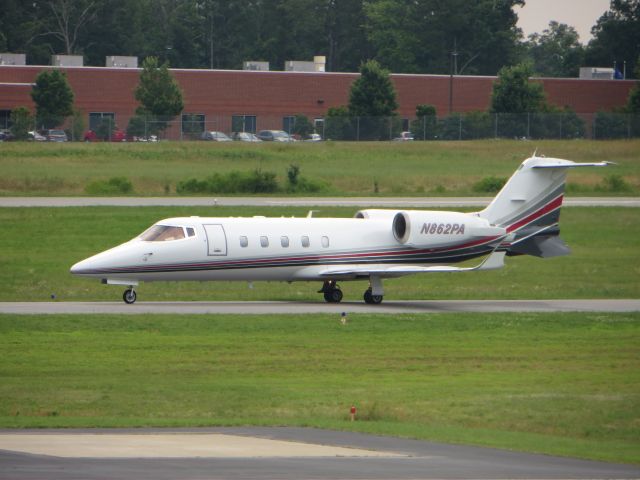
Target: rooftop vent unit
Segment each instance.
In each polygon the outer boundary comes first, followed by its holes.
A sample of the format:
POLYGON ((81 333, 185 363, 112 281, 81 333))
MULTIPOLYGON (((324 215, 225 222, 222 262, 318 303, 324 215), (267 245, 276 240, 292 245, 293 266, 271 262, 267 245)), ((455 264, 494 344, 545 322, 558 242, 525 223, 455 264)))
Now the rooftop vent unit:
POLYGON ((313 61, 285 61, 285 71, 302 72, 325 72, 326 56, 315 56, 313 61))
POLYGON ((138 68, 138 57, 134 56, 107 56, 105 64, 106 67, 121 68, 138 68))
POLYGON ((246 61, 244 62, 243 63, 243 70, 254 71, 269 71, 269 62, 259 61, 246 61))
POLYGON ((582 79, 589 79, 606 80, 610 80, 614 79, 615 72, 613 68, 593 67, 580 67, 579 78, 582 79))
POLYGON ((83 67, 83 56, 79 55, 52 55, 52 66, 69 67, 83 67))
POLYGON ((0 65, 26 65, 26 54, 2 53, 0 53, 0 65))

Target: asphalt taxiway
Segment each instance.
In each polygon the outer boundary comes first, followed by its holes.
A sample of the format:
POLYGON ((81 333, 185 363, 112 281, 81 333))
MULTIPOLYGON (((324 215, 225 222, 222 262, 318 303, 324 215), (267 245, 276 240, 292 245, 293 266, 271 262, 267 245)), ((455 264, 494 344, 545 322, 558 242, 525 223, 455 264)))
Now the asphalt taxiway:
POLYGON ((66 430, 0 430, 0 477, 16 480, 39 479, 158 479, 273 479, 549 479, 640 478, 640 467, 516 452, 497 449, 454 445, 345 432, 297 428, 248 427, 244 428, 66 430), (45 454, 31 446, 49 444, 45 454), (124 444, 116 445, 113 441, 114 436, 122 437, 124 444), (174 453, 170 459, 161 455, 166 449, 174 453), (267 447, 256 450, 257 444, 267 447), (302 448, 302 455, 294 453, 302 448), (224 450, 235 454, 225 455, 224 450))
POLYGON ((379 305, 369 305, 362 302, 345 302, 338 304, 330 304, 322 302, 296 302, 276 301, 242 302, 153 302, 139 301, 132 305, 116 302, 0 302, 0 313, 5 314, 273 314, 346 313, 384 313, 388 314, 411 313, 466 312, 627 312, 640 311, 640 299, 607 300, 575 299, 571 300, 510 300, 386 301, 379 305))

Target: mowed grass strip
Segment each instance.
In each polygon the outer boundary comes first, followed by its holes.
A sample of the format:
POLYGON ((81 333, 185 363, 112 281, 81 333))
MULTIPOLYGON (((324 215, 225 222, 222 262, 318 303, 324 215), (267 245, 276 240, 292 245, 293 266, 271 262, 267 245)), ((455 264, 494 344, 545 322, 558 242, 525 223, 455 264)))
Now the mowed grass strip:
POLYGON ((292 163, 300 166, 302 177, 326 183, 328 188, 316 195, 488 195, 473 189, 474 184, 486 177, 509 177, 522 161, 534 153, 578 161, 615 161, 619 165, 606 171, 598 169, 581 169, 571 172, 569 179, 572 194, 597 195, 638 195, 640 185, 640 139, 608 141, 573 140, 569 141, 546 140, 536 141, 488 140, 457 142, 336 142, 281 144, 255 144, 203 142, 116 143, 71 143, 63 144, 10 142, 0 143, 0 195, 84 195, 88 184, 122 176, 132 182, 134 195, 156 195, 175 194, 177 183, 193 178, 201 180, 213 174, 234 171, 248 172, 257 169, 276 173, 281 187, 286 185, 288 168, 292 163), (603 179, 609 175, 620 175, 628 188, 613 192, 603 189, 603 179))
MULTIPOLYGON (((506 267, 498 271, 451 274, 421 274, 385 281, 385 298, 400 300, 423 299, 536 299, 569 298, 640 298, 640 251, 637 246, 640 235, 640 209, 626 208, 572 208, 563 208, 561 215, 561 236, 574 251, 569 256, 547 259, 525 256, 506 258, 506 267)), ((52 295, 63 301, 120 300, 123 287, 101 285, 99 280, 73 277, 68 269, 76 262, 133 238, 160 219, 177 216, 248 216, 255 215, 278 216, 306 216, 305 208, 210 207, 178 208, 83 207, 79 208, 0 208, 0 301, 48 301, 52 295)), ((252 290, 243 282, 143 283, 138 289, 139 301, 188 300, 323 300, 316 292, 320 284, 309 283, 257 282, 252 290)), ((362 300, 362 295, 367 286, 366 282, 341 282, 346 300, 362 300)), ((316 216, 353 217, 355 208, 323 208, 316 216)))
POLYGON ((536 314, 508 313, 503 314, 349 315, 347 324, 342 326, 337 315, 237 316, 0 316, 0 427, 121 427, 242 425, 291 425, 350 430, 622 462, 640 463, 640 314, 536 314), (349 422, 350 405, 358 407, 358 421, 349 422))

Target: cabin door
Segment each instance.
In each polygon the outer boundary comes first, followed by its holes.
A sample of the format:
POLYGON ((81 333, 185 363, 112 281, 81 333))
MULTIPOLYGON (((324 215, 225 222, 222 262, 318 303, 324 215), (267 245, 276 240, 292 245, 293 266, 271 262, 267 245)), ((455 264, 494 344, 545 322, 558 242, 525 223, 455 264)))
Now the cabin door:
POLYGON ((227 255, 227 242, 225 232, 223 226, 219 224, 215 224, 211 225, 203 225, 206 233, 208 246, 208 256, 223 256, 227 255))

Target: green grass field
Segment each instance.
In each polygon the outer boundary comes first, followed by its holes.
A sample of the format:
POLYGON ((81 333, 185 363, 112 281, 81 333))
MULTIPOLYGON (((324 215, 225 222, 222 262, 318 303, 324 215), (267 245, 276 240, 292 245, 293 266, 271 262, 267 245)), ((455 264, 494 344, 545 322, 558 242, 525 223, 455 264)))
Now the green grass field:
POLYGON ((283 316, 0 316, 0 427, 97 427, 244 425, 293 425, 350 430, 640 464, 640 314, 506 314, 350 315, 344 327, 337 317, 325 315, 283 316), (359 409, 358 422, 348 422, 348 410, 353 402, 359 409))
POLYGON ((292 163, 300 166, 302 176, 314 181, 325 182, 329 187, 319 195, 374 195, 376 183, 379 195, 479 195, 473 188, 474 183, 488 176, 509 177, 520 163, 537 149, 537 153, 579 161, 612 160, 620 164, 606 172, 589 168, 570 173, 570 192, 575 195, 638 195, 640 191, 640 140, 602 141, 577 140, 573 141, 531 141, 483 140, 459 142, 363 142, 359 143, 337 142, 250 145, 207 142, 162 142, 155 144, 70 143, 66 144, 0 142, 0 195, 84 195, 86 186, 95 181, 103 181, 113 177, 125 177, 131 181, 136 195, 156 195, 175 194, 176 183, 192 178, 202 179, 215 173, 260 169, 276 173, 281 185, 286 185, 286 170, 292 163), (625 182, 624 186, 611 191, 604 187, 603 180, 607 175, 619 175, 625 182))
MULTIPOLYGON (((572 208, 563 208, 561 216, 562 237, 574 251, 567 257, 544 259, 526 256, 506 259, 506 267, 497 271, 454 274, 423 274, 385 281, 385 295, 387 299, 486 299, 615 298, 640 298, 640 253, 638 241, 640 237, 640 209, 592 208, 572 208)), ((0 301, 48 301, 53 293, 61 301, 120 300, 123 288, 102 285, 96 280, 72 277, 69 273, 70 266, 77 261, 131 239, 160 219, 175 216, 288 215, 305 216, 304 208, 262 208, 198 207, 180 208, 83 207, 79 208, 0 208, 0 243, 2 250, 0 257, 0 301)), ((323 300, 316 292, 320 284, 307 283, 257 282, 251 290, 246 283, 196 282, 142 284, 138 290, 140 300, 323 300)), ((342 286, 346 300, 361 300, 366 286, 364 282, 344 282, 342 286)), ((353 216, 354 208, 328 208, 318 212, 319 216, 353 216)))

